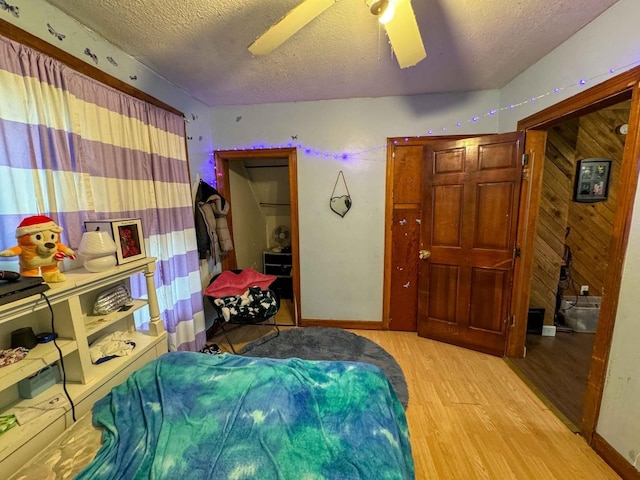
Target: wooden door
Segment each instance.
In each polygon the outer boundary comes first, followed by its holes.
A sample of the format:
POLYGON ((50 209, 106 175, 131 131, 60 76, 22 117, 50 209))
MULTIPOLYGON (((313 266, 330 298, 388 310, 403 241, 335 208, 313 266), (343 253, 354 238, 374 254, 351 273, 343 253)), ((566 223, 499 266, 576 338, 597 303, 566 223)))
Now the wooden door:
POLYGON ((425 146, 425 158, 423 173, 421 234, 420 242, 422 255, 419 268, 418 307, 418 335, 500 356, 505 354, 514 264, 518 206, 521 180, 524 133, 517 132, 444 142, 425 146))

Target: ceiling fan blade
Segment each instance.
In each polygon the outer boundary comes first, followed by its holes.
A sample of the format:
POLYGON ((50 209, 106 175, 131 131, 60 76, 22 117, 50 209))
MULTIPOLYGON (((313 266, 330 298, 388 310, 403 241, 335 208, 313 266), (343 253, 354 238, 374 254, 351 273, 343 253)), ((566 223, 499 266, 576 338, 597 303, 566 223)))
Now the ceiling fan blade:
POLYGON ((281 19, 253 42, 248 48, 253 55, 266 55, 282 44, 299 30, 335 3, 338 0, 305 0, 290 11, 281 19))
POLYGON ((413 66, 426 57, 426 53, 423 42, 410 0, 398 0, 395 4, 395 13, 392 19, 384 25, 397 60, 400 67, 405 68, 413 66))

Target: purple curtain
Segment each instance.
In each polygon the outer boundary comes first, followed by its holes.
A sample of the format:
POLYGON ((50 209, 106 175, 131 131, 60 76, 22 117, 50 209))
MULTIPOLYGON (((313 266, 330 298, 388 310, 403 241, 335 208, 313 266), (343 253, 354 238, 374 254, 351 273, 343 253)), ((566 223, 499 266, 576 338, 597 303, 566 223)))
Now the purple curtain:
MULTIPOLYGON (((64 228, 61 240, 72 248, 78 246, 85 220, 140 218, 147 255, 157 257, 156 283, 162 318, 169 335, 169 350, 199 350, 205 343, 204 317, 187 160, 183 118, 127 95, 78 73, 53 59, 13 41, 0 37, 0 179, 0 251, 15 244, 15 230, 24 217, 40 214, 49 216, 64 228)), ((0 257, 0 269, 17 270, 17 258, 0 257)), ((139 278, 139 285, 132 285, 132 290, 143 292, 144 278, 139 278)))

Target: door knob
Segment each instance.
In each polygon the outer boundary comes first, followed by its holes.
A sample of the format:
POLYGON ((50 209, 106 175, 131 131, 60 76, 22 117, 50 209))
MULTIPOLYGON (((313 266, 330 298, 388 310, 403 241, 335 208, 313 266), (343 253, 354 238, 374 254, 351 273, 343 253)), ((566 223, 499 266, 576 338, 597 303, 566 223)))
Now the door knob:
POLYGON ((429 258, 431 254, 431 252, 427 250, 420 250, 419 253, 419 258, 423 260, 429 258))

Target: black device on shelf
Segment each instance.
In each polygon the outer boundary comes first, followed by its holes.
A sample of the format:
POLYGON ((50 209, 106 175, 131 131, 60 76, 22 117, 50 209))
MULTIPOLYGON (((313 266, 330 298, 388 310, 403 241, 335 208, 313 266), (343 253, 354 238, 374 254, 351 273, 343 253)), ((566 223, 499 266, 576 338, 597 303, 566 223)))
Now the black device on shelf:
POLYGON ((35 333, 31 327, 25 327, 18 329, 11 332, 11 348, 16 348, 21 347, 25 348, 30 349, 34 348, 38 342, 35 333))
POLYGON ((19 276, 19 279, 4 282, 0 282, 0 305, 4 305, 14 301, 47 291, 50 287, 44 281, 42 277, 29 277, 19 276))
POLYGON ((0 271, 0 281, 4 280, 5 281, 16 281, 20 279, 21 277, 19 273, 11 271, 1 270, 0 271))

